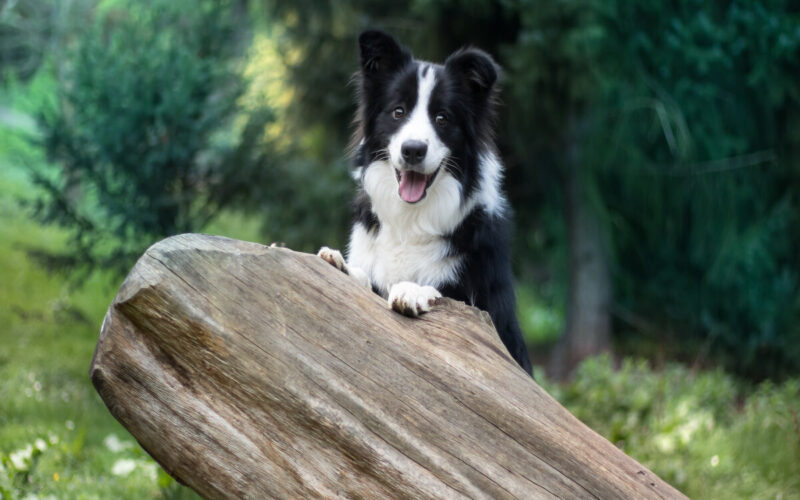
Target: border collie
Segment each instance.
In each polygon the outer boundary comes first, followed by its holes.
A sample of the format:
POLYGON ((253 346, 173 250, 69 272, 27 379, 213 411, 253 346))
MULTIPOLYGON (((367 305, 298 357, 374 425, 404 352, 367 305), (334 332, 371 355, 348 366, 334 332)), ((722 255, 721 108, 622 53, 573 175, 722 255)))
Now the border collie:
POLYGON ((366 31, 360 35, 359 107, 357 121, 354 177, 359 185, 346 262, 339 252, 323 246, 318 255, 388 300, 392 309, 412 317, 428 311, 440 295, 451 297, 488 311, 505 346, 519 365, 530 374, 530 361, 515 314, 515 302, 509 258, 509 207, 501 191, 502 167, 494 144, 493 128, 498 68, 488 54, 476 49, 463 49, 450 55, 442 65, 414 59, 409 50, 381 31, 366 31))

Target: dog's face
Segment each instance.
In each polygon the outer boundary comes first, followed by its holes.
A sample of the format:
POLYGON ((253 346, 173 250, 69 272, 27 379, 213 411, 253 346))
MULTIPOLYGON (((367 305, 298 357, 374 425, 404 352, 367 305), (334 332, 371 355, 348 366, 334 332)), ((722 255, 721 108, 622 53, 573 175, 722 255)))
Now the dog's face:
POLYGON ((459 183, 462 197, 472 191, 478 179, 478 156, 491 142, 494 86, 497 79, 497 67, 489 56, 476 49, 461 50, 453 54, 441 65, 415 60, 407 49, 401 46, 389 35, 376 31, 367 31, 359 37, 361 61, 361 106, 360 113, 362 140, 359 162, 365 169, 380 161, 393 169, 397 196, 406 203, 415 204, 423 200, 433 184, 449 176, 459 183))

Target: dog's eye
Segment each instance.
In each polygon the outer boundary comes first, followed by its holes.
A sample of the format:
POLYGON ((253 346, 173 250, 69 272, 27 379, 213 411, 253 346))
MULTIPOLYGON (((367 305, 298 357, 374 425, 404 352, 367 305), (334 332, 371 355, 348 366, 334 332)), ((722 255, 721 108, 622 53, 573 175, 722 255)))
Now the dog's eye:
POLYGON ((435 117, 435 121, 436 125, 442 127, 446 125, 447 123, 447 117, 442 113, 438 113, 435 117))
POLYGON ((405 113, 405 111, 403 107, 398 106, 393 110, 392 115, 394 119, 399 119, 403 117, 405 113))

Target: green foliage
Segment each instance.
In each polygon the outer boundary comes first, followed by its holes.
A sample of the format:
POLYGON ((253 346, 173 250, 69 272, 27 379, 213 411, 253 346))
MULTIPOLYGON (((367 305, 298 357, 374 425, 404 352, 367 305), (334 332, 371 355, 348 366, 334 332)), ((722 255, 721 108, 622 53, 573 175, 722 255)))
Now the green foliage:
MULTIPOLYGON (((67 51, 70 63, 64 71, 57 106, 42 112, 43 145, 58 169, 35 170, 35 181, 49 193, 36 205, 40 219, 70 228, 73 234, 70 252, 52 261, 72 267, 81 266, 127 269, 131 260, 156 238, 200 228, 234 197, 253 161, 237 164, 252 157, 249 150, 243 152, 238 146, 253 147, 253 141, 238 143, 231 133, 237 101, 245 86, 236 66, 237 35, 230 2, 203 1, 199 2, 157 0, 148 3, 118 2, 103 9, 103 13, 81 36, 73 50, 67 51)), ((267 111, 253 116, 261 127, 272 118, 267 111)))
POLYGON ((353 110, 344 82, 356 68, 356 33, 366 27, 386 28, 408 43, 420 57, 437 60, 462 44, 476 43, 496 55, 506 72, 498 137, 507 168, 506 186, 516 213, 515 261, 524 293, 522 317, 532 339, 541 337, 541 322, 528 321, 539 303, 561 310, 564 300, 552 297, 552 290, 565 291, 571 269, 563 256, 567 248, 564 189, 568 163, 575 160, 596 216, 603 225, 613 271, 617 342, 624 349, 648 335, 677 358, 705 356, 751 378, 779 377, 800 371, 800 330, 798 326, 800 277, 800 219, 797 132, 800 128, 800 20, 787 1, 740 0, 723 5, 686 0, 671 3, 583 0, 553 2, 422 0, 386 4, 360 0, 336 3, 268 1, 276 21, 284 25, 279 42, 291 55, 289 76, 298 92, 292 106, 300 130, 327 129, 326 152, 347 141, 344 126, 353 110))
POLYGON ((41 64, 45 62, 49 52, 68 42, 73 30, 73 26, 80 23, 97 1, 93 0, 73 0, 66 2, 59 0, 8 0, 0 4, 0 76, 13 75, 25 81, 35 75, 41 64))
MULTIPOLYGON (((800 36, 797 13, 791 14, 785 2, 735 2, 722 6, 688 0, 668 5, 660 2, 598 2, 583 0, 535 5, 524 1, 518 42, 505 48, 504 58, 509 72, 507 98, 512 100, 509 117, 513 149, 532 163, 540 160, 561 170, 573 139, 578 136, 579 165, 589 185, 589 195, 606 226, 607 238, 615 256, 615 291, 617 308, 650 320, 689 348, 701 337, 706 348, 734 370, 756 378, 773 377, 800 369, 800 332, 794 319, 800 311, 796 298, 800 282, 800 241, 790 235, 798 233, 798 177, 791 167, 799 155, 793 133, 800 117, 798 74, 800 70, 800 36)), ((552 179, 525 173, 528 182, 552 186, 552 179)), ((528 211, 539 207, 522 204, 523 221, 530 220, 528 211)))
POLYGON ((800 35, 797 15, 788 12, 785 3, 735 2, 724 8, 687 1, 668 8, 660 4, 619 3, 601 23, 614 42, 601 52, 615 55, 618 61, 593 68, 598 90, 590 116, 591 132, 586 136, 587 166, 595 172, 600 204, 607 217, 617 262, 616 293, 619 306, 672 327, 677 340, 693 342, 699 336, 729 368, 755 378, 772 377, 799 370, 800 332, 793 318, 799 313, 796 297, 800 281, 800 241, 789 236, 800 231, 797 194, 800 179, 790 167, 799 157, 791 132, 800 117, 798 74, 800 70, 800 35))
POLYGON ((271 171, 258 207, 264 215, 263 233, 270 238, 298 251, 316 252, 323 244, 344 249, 348 232, 349 214, 348 208, 351 202, 352 190, 347 165, 342 161, 333 161, 329 164, 313 158, 302 158, 300 153, 287 157, 283 164, 275 166, 271 171))
POLYGON ((531 342, 537 344, 553 343, 558 339, 564 326, 563 307, 559 308, 553 299, 547 301, 542 292, 537 293, 527 287, 520 286, 516 287, 517 308, 517 314, 520 325, 525 334, 526 342, 531 342))
POLYGON ((618 371, 606 356, 588 360, 581 365, 572 382, 565 386, 547 386, 551 393, 582 421, 692 498, 800 498, 800 429, 797 422, 800 409, 800 379, 791 379, 778 386, 768 382, 753 389, 745 388, 719 370, 697 374, 679 365, 669 365, 661 371, 652 371, 644 361, 624 360, 618 371))

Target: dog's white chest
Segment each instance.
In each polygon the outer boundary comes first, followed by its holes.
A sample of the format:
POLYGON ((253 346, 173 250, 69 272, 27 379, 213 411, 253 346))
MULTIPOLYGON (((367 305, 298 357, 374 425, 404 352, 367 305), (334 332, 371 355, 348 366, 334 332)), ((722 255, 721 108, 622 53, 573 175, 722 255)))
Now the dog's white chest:
POLYGON ((373 285, 385 296, 393 284, 408 281, 437 288, 456 279, 460 262, 459 258, 448 255, 449 247, 447 241, 440 237, 414 238, 383 228, 376 235, 368 233, 362 225, 355 225, 351 237, 348 258, 348 265, 358 267, 367 273, 373 285))

